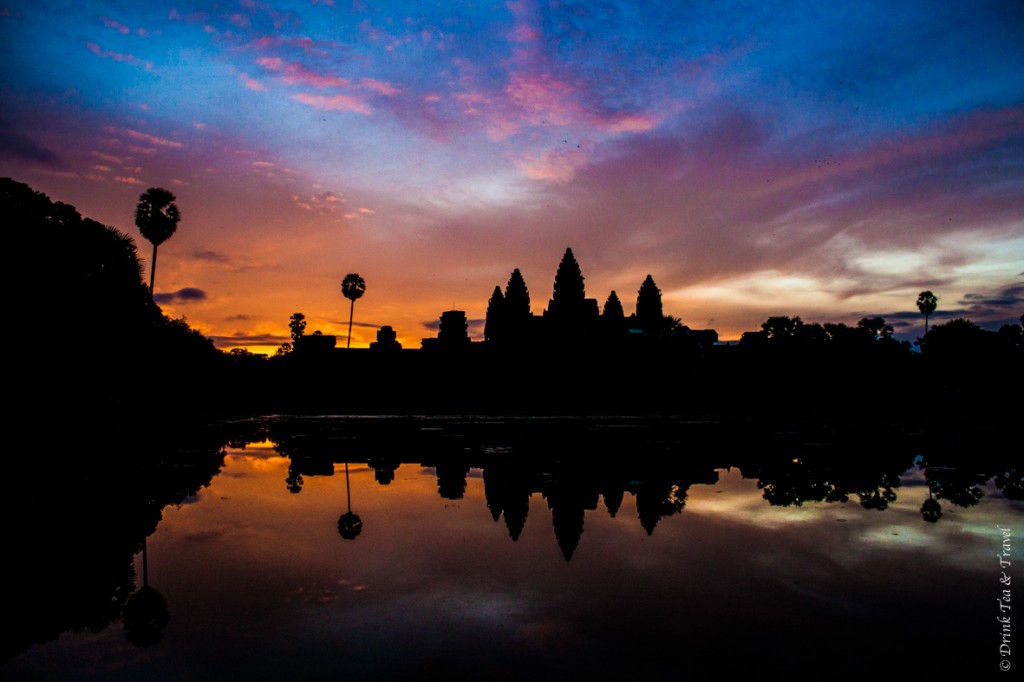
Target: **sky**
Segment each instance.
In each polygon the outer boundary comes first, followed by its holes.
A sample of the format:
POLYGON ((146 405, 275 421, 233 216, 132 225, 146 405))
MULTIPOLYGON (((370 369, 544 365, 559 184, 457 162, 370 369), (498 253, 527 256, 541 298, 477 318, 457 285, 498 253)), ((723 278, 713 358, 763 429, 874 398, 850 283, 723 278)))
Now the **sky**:
POLYGON ((940 299, 932 324, 963 316, 994 330, 1024 314, 1024 4, 1017 2, 541 2, 384 2, 321 0, 190 2, 73 2, 0 0, 0 176, 11 177, 135 238, 148 269, 152 249, 134 226, 134 205, 148 186, 174 191, 182 216, 176 234, 159 248, 155 297, 169 316, 184 318, 223 347, 270 352, 287 340, 290 314, 302 311, 311 331, 347 336, 349 305, 339 288, 346 273, 359 273, 368 287, 355 306, 352 346, 367 346, 381 325, 391 325, 406 348, 434 335, 442 310, 466 310, 474 338, 481 338, 488 297, 518 267, 524 274, 535 315, 546 307, 561 254, 570 246, 584 272, 587 295, 602 304, 613 289, 631 314, 640 284, 650 273, 663 293, 664 310, 692 328, 715 328, 723 339, 735 339, 773 315, 800 315, 805 322, 847 322, 882 314, 908 340, 924 332, 917 293, 931 289, 940 299))

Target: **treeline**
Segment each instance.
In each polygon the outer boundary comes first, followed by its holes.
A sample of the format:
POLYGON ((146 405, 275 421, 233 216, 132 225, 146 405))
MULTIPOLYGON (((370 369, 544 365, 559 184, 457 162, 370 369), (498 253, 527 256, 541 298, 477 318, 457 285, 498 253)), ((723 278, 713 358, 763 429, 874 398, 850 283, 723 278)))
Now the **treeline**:
POLYGON ((208 411, 217 379, 228 369, 224 354, 214 348, 212 341, 190 327, 184 319, 169 319, 152 300, 133 239, 112 227, 81 216, 73 205, 51 201, 47 196, 7 177, 0 179, 0 209, 12 231, 15 253, 23 265, 13 291, 23 333, 13 357, 26 362, 27 372, 14 372, 17 404, 29 415, 45 419, 54 418, 63 425, 100 431, 114 423, 123 429, 165 417, 208 411))

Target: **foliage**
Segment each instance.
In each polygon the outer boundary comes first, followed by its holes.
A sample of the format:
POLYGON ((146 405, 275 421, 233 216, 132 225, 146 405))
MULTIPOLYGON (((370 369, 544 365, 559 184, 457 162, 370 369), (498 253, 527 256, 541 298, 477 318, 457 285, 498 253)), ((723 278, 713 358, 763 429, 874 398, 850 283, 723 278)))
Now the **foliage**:
POLYGON ((341 289, 343 296, 351 301, 350 308, 350 318, 347 338, 346 341, 346 348, 350 348, 352 327, 355 301, 363 296, 367 287, 364 279, 354 272, 346 275, 341 284, 341 289))
POLYGON ((894 331, 892 325, 886 324, 882 317, 877 316, 875 317, 866 317, 861 319, 858 323, 857 327, 870 333, 874 339, 887 339, 891 338, 894 331))
POLYGON ((797 331, 804 323, 799 316, 792 317, 784 316, 770 316, 762 325, 762 331, 766 333, 767 338, 774 340, 785 338, 791 338, 795 336, 797 331))
POLYGON ((293 313, 289 321, 289 327, 291 336, 293 343, 303 336, 307 325, 307 322, 304 315, 300 312, 293 313))
POLYGON ((146 190, 140 197, 135 212, 135 222, 143 237, 158 247, 175 233, 177 225, 180 220, 180 211, 174 202, 176 198, 173 193, 165 189, 154 187, 146 190))
POLYGON ((927 317, 935 312, 937 307, 938 298, 930 291, 922 291, 919 295, 917 301, 917 306, 920 312, 927 317))
POLYGON ((341 289, 343 296, 353 302, 363 296, 366 290, 366 284, 363 278, 354 272, 346 275, 341 284, 341 289))
POLYGON ((925 333, 928 334, 928 317, 936 311, 938 299, 929 289, 920 293, 916 303, 919 310, 925 317, 925 333))

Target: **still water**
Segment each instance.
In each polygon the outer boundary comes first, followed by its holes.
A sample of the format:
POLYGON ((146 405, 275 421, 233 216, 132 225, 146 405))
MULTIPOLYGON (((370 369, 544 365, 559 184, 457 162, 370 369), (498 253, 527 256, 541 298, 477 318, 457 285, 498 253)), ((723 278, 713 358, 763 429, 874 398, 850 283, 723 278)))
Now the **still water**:
POLYGON ((1000 578, 1020 576, 1024 512, 1019 469, 995 456, 907 432, 851 443, 851 434, 818 429, 737 435, 732 427, 703 423, 597 420, 320 419, 242 421, 216 431, 211 464, 166 464, 158 473, 133 474, 132 484, 180 482, 125 504, 108 502, 118 493, 97 491, 60 520, 67 535, 84 526, 123 525, 116 538, 69 546, 67 557, 23 533, 14 542, 36 542, 39 564, 60 565, 61 576, 39 591, 63 595, 13 624, 31 630, 1 668, 6 678, 55 680, 402 679, 438 674, 453 679, 701 679, 726 672, 816 675, 858 680, 867 672, 947 677, 954 670, 978 679, 999 673, 1002 660, 1024 664, 1024 644, 1017 660, 1001 654, 1000 578), (92 589, 103 613, 82 616, 87 606, 66 604, 92 589), (98 563, 116 576, 75 576, 98 563), (122 517, 145 507, 138 524, 122 517), (999 555, 1009 548, 1011 565, 1000 566, 999 555), (45 609, 66 613, 49 624, 45 609), (156 606, 139 608, 143 591, 156 606))

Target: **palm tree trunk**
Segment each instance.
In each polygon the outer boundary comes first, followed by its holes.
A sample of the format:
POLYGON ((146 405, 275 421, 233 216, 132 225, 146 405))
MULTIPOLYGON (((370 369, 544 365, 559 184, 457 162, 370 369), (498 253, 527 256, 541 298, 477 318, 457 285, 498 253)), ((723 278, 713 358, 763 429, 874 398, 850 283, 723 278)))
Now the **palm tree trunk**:
POLYGON ((350 348, 353 317, 354 309, 354 304, 355 298, 351 299, 350 312, 350 320, 349 324, 347 340, 347 344, 346 348, 348 349, 350 348))
POLYGON ((153 249, 153 253, 151 267, 151 273, 150 286, 149 286, 151 297, 152 297, 154 289, 155 273, 156 262, 157 256, 157 251, 158 245, 154 242, 153 249))

